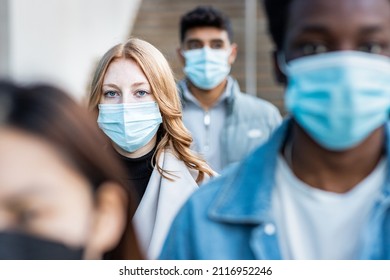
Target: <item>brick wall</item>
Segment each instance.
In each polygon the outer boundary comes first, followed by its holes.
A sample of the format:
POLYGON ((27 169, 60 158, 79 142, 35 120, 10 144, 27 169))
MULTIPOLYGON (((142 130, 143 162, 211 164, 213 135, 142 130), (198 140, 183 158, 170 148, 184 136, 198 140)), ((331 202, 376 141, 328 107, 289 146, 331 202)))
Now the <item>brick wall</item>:
MULTIPOLYGON (((234 35, 234 40, 238 45, 238 55, 236 61, 233 66, 231 74, 239 81, 242 90, 245 92, 245 1, 241 0, 215 0, 211 1, 201 0, 143 0, 132 31, 131 35, 146 40, 154 45, 166 56, 178 79, 183 78, 182 67, 177 57, 176 50, 180 46, 179 37, 179 24, 181 15, 199 5, 212 5, 221 10, 229 16, 232 22, 234 35)), ((261 6, 259 5, 258 9, 257 28, 258 35, 257 42, 257 95, 275 104, 284 115, 282 88, 275 83, 272 72, 271 65, 271 53, 272 47, 267 35, 266 24, 261 6)))

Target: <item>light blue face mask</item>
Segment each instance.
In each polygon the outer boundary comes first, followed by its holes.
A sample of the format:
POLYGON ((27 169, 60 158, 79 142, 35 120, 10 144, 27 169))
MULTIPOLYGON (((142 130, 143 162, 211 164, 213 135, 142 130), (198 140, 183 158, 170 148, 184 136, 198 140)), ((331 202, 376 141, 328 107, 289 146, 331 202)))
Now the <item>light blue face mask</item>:
POLYGON ((288 86, 286 90, 285 102, 286 108, 305 131, 318 143, 326 149, 338 151, 352 148, 364 141, 374 130, 382 125, 388 120, 390 109, 390 59, 384 56, 354 51, 338 51, 304 57, 290 61, 284 68, 288 78, 288 86))
POLYGON ((112 141, 124 150, 128 152, 134 152, 149 143, 158 130, 159 126, 162 122, 162 118, 158 106, 156 102, 152 101, 153 102, 128 103, 116 104, 98 104, 99 112, 98 119, 97 121, 99 126, 112 141))
POLYGON ((185 63, 184 72, 191 82, 197 87, 201 89, 208 90, 212 89, 217 86, 226 78, 229 73, 231 68, 228 62, 228 60, 231 50, 219 49, 212 49, 206 46, 205 48, 183 51, 182 53, 185 59, 185 63))

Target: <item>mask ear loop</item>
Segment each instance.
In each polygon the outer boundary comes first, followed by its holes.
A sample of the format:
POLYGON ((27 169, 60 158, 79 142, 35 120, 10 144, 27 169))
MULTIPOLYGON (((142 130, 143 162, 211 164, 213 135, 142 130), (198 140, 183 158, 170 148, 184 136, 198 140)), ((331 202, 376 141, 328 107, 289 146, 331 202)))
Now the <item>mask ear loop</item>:
MULTIPOLYGON (((286 61, 285 54, 282 52, 278 52, 276 56, 276 61, 278 66, 281 73, 285 75, 286 79, 288 79, 288 73, 290 72, 288 63, 286 61)), ((285 158, 289 161, 288 165, 292 168, 292 153, 293 152, 289 151, 289 155, 285 158)), ((286 95, 285 98, 285 108, 288 114, 288 115, 292 116, 292 114, 288 107, 287 106, 286 101, 287 103, 286 95)), ((292 148, 290 147, 288 148, 292 150, 292 148)))
POLYGON ((287 75, 289 71, 288 70, 288 65, 286 61, 285 54, 282 52, 278 52, 277 55, 277 63, 281 72, 286 76, 289 76, 287 75))
POLYGON ((231 46, 226 50, 228 58, 232 53, 233 49, 231 46))

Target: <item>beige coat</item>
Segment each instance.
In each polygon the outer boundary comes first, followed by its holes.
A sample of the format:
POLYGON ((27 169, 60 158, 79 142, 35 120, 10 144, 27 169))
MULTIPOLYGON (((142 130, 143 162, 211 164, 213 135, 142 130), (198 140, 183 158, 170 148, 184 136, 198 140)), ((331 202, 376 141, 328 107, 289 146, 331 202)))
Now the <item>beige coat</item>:
POLYGON ((159 164, 164 170, 169 171, 178 177, 172 177, 175 181, 171 181, 161 176, 155 166, 145 192, 133 218, 133 222, 141 249, 147 259, 157 259, 159 255, 171 225, 177 213, 189 197, 198 187, 196 180, 198 172, 194 170, 189 170, 182 160, 177 159, 171 151, 167 150, 159 157, 159 164))

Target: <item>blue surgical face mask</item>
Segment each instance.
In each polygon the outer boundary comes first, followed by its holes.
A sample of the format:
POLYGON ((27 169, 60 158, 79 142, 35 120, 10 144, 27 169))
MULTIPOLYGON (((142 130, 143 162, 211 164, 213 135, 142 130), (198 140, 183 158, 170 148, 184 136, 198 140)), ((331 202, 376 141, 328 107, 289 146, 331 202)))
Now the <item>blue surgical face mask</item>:
POLYGON ((208 47, 203 47, 205 48, 184 51, 182 53, 185 59, 185 63, 184 72, 189 80, 197 87, 201 89, 208 90, 215 88, 217 86, 226 78, 230 71, 231 67, 228 61, 231 50, 219 49, 212 49, 208 47))
POLYGON ((98 104, 99 114, 97 121, 99 126, 110 139, 117 145, 127 152, 134 152, 149 143, 156 133, 159 127, 162 122, 162 118, 158 106, 156 102, 140 102, 138 103, 106 104, 98 104))
POLYGON ((354 51, 338 51, 304 57, 293 60, 287 65, 281 65, 285 70, 288 80, 288 85, 286 90, 285 103, 287 111, 291 113, 300 126, 320 145, 329 150, 339 151, 353 148, 362 142, 377 128, 381 126, 388 120, 390 108, 390 59, 385 56, 354 51))

